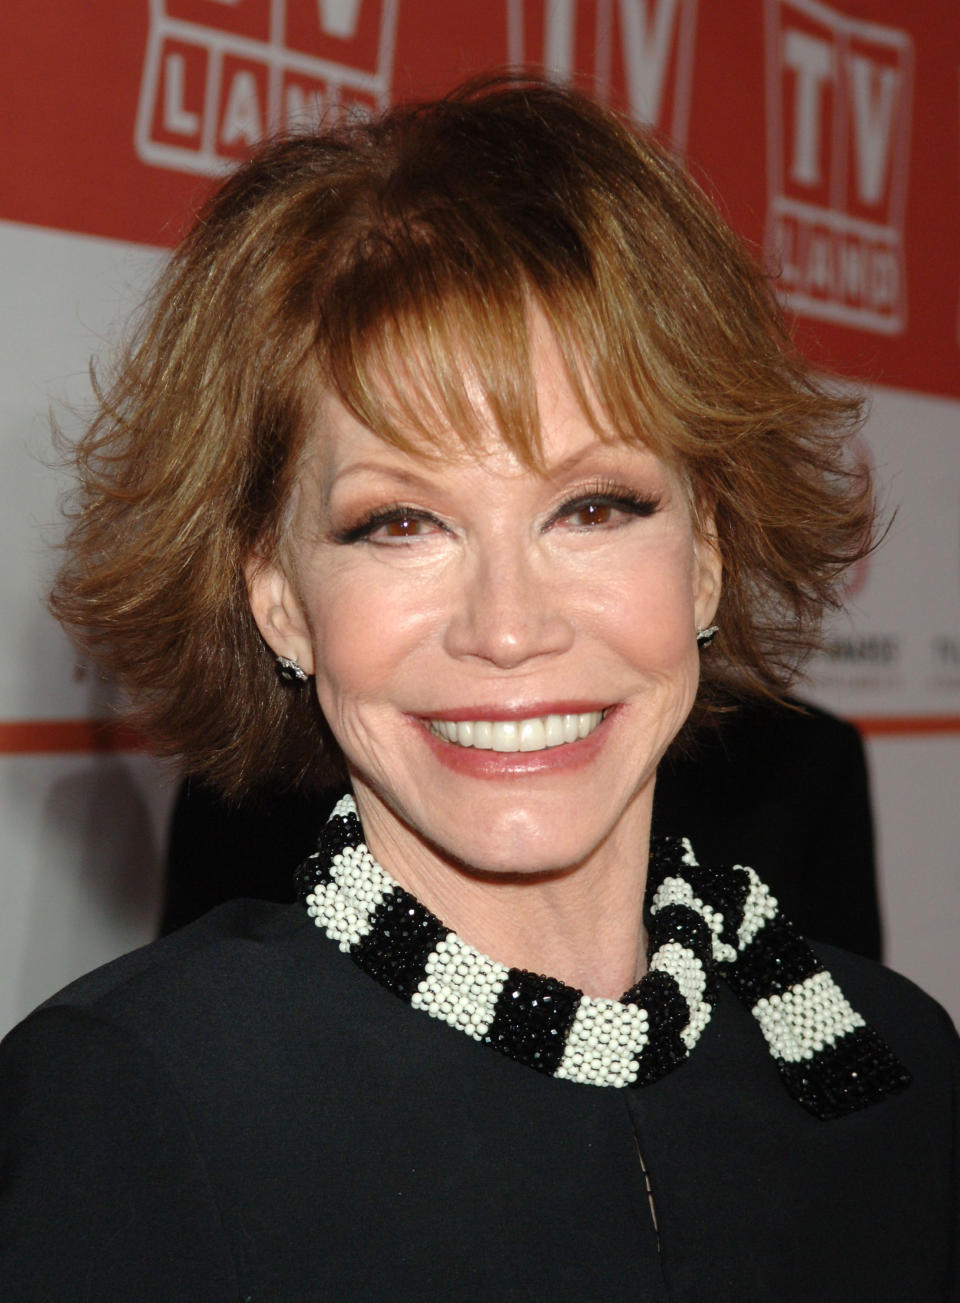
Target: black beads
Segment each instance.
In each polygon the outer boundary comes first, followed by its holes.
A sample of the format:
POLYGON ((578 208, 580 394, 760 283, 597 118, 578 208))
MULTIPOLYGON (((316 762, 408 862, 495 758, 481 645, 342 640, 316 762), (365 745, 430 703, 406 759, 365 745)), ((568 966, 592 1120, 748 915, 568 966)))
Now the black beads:
POLYGON ((649 1034, 647 1042, 638 1060, 638 1069, 633 1086, 645 1086, 664 1076, 687 1057, 688 1051, 680 1033, 689 1021, 690 1011, 675 979, 669 974, 655 970, 647 973, 635 987, 623 997, 623 1002, 638 1005, 646 1010, 649 1022, 649 1034))
POLYGON ((794 1063, 778 1062, 779 1071, 791 1095, 818 1118, 825 1120, 839 1117, 877 1103, 907 1087, 913 1078, 876 1032, 866 1025, 844 1034, 834 1045, 822 1049, 811 1057, 794 1063))
POLYGON ((398 886, 384 898, 372 917, 369 931, 350 952, 359 966, 397 995, 409 1001, 424 978, 426 961, 447 933, 441 922, 412 896, 398 886))
POLYGON ((348 847, 355 847, 362 843, 363 835, 359 819, 355 813, 340 814, 335 811, 324 825, 319 838, 318 847, 294 872, 294 885, 297 898, 304 901, 316 886, 331 882, 331 867, 334 857, 348 847))
POLYGON ((517 1061, 544 1073, 553 1074, 559 1065, 564 1052, 566 1037, 575 1015, 582 993, 560 981, 511 968, 498 997, 492 1022, 483 1040, 517 1061))
POLYGON ((712 940, 710 930, 703 918, 687 906, 679 905, 666 905, 653 916, 648 931, 649 947, 652 953, 671 941, 690 949, 705 965, 712 965, 712 940))
POLYGON ((765 924, 723 975, 744 1004, 751 1008, 761 999, 784 992, 822 970, 822 965, 809 944, 782 916, 779 915, 765 924))

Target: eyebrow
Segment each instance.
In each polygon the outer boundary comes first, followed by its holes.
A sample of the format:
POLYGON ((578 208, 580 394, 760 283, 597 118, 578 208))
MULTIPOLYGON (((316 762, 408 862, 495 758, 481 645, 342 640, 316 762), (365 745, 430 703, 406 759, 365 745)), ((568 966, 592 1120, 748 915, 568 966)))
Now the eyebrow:
MULTIPOLYGON (((418 489, 434 485, 435 470, 431 468, 422 473, 400 466, 393 466, 383 461, 360 460, 352 461, 334 474, 327 486, 327 499, 340 481, 349 480, 358 476, 375 476, 383 480, 390 480, 402 486, 418 489)), ((604 440, 598 439, 581 448, 577 448, 562 460, 546 469, 543 475, 545 481, 558 481, 584 461, 588 461, 600 451, 615 453, 620 449, 653 454, 646 446, 629 446, 619 443, 608 443, 604 440)))
POLYGON ((371 475, 392 480, 400 484, 416 487, 424 486, 430 482, 428 476, 402 467, 395 467, 375 461, 360 460, 349 464, 344 468, 336 472, 329 482, 328 492, 341 481, 360 475, 371 475))
POLYGON ((558 478, 577 468, 581 462, 589 460, 599 452, 610 452, 615 458, 619 452, 639 452, 653 456, 645 445, 628 445, 619 441, 598 440, 586 445, 570 454, 546 470, 546 478, 558 478))

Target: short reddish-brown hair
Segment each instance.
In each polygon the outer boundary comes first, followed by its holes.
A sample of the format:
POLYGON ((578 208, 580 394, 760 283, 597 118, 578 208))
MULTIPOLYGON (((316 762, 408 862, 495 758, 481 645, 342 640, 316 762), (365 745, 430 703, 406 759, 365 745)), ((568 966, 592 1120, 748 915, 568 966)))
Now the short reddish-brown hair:
POLYGON ((99 394, 100 412, 75 451, 81 487, 51 607, 79 641, 125 689, 155 745, 235 794, 260 782, 321 782, 340 761, 312 694, 281 684, 249 610, 243 567, 250 555, 276 556, 311 410, 323 385, 380 436, 403 447, 442 448, 451 428, 469 448, 481 434, 476 393, 463 382, 463 356, 504 441, 530 466, 539 466, 539 425, 529 366, 529 313, 534 303, 549 320, 585 409, 618 438, 647 445, 686 477, 699 523, 712 517, 724 568, 718 641, 704 659, 699 716, 730 695, 781 692, 812 645, 844 567, 869 547, 872 517, 869 487, 848 472, 843 441, 860 414, 858 401, 817 380, 793 349, 767 279, 704 195, 660 145, 575 93, 540 81, 498 78, 472 83, 436 102, 395 108, 379 118, 269 142, 216 191, 160 279, 143 325, 99 394))

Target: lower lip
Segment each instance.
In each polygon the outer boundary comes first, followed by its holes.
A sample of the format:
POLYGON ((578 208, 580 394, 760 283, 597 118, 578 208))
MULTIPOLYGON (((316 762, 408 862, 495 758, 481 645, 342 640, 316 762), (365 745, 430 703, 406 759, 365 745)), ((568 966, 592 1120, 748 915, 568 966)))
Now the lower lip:
POLYGON ((557 772, 578 770, 591 763, 605 744, 617 709, 613 707, 587 737, 574 742, 533 752, 500 752, 459 746, 437 736, 421 721, 417 721, 427 744, 437 758, 445 767, 458 773, 481 779, 503 779, 552 774, 557 772))

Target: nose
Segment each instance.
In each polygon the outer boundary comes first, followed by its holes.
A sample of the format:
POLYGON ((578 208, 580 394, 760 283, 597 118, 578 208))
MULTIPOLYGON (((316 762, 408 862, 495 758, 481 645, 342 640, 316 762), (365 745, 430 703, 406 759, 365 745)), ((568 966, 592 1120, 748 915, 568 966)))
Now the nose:
POLYGON ((453 609, 446 628, 445 648, 455 658, 473 658, 501 669, 515 669, 531 659, 562 653, 573 644, 574 626, 558 577, 539 569, 515 542, 502 544, 473 559, 466 574, 462 574, 453 609))

